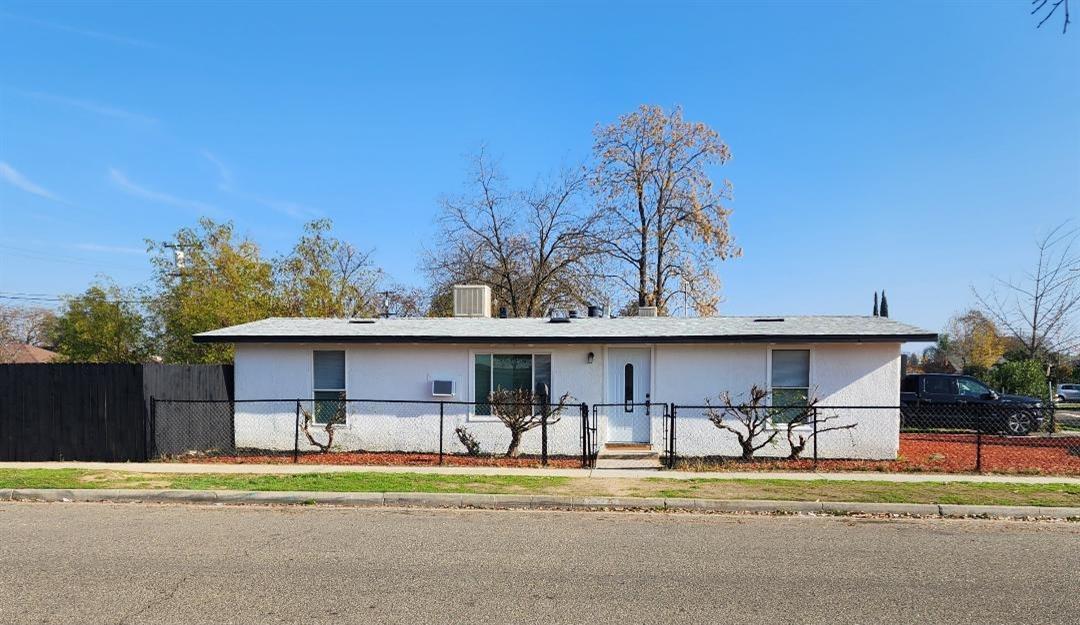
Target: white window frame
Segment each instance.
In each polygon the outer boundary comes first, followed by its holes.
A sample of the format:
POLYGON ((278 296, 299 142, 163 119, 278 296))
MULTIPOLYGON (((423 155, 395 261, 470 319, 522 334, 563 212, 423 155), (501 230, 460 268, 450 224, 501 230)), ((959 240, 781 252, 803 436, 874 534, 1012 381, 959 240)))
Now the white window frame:
MULTIPOLYGON (((774 387, 773 382, 773 351, 808 351, 808 375, 807 400, 811 400, 811 389, 815 388, 814 375, 815 350, 813 345, 794 344, 792 345, 770 345, 767 351, 766 366, 766 372, 768 399, 768 404, 772 405, 774 387)), ((770 421, 769 428, 787 430, 788 423, 774 423, 770 421)), ((793 427, 795 431, 814 429, 810 424, 804 424, 793 427)), ((782 389, 800 389, 804 387, 775 387, 782 389)))
POLYGON ((310 378, 312 382, 312 403, 311 408, 313 421, 313 425, 325 426, 327 424, 318 422, 315 418, 315 393, 320 392, 340 392, 345 394, 345 413, 346 419, 344 424, 335 424, 334 429, 346 429, 350 427, 351 423, 351 416, 347 400, 349 396, 347 388, 349 379, 349 361, 347 349, 325 349, 313 348, 310 361, 311 367, 311 373, 310 378), (315 366, 314 361, 316 352, 342 352, 344 356, 344 382, 345 388, 336 389, 322 388, 316 388, 314 375, 315 371, 315 366))
MULTIPOLYGON (((550 373, 551 381, 549 392, 554 397, 553 387, 555 387, 556 367, 554 353, 549 351, 538 351, 507 348, 500 349, 470 350, 469 355, 468 378, 470 404, 468 412, 467 421, 472 422, 496 422, 500 420, 494 415, 476 415, 475 410, 476 399, 475 372, 476 363, 475 358, 479 355, 529 355, 532 359, 530 389, 535 389, 535 356, 549 356, 551 363, 551 369, 550 373)), ((492 361, 491 374, 492 379, 489 379, 489 389, 493 380, 494 366, 492 361)))

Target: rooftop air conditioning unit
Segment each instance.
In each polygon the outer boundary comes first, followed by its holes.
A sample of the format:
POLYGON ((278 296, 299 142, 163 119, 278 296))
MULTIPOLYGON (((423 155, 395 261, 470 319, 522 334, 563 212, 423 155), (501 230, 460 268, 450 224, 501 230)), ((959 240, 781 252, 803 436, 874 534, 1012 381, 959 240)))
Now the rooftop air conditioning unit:
POLYGON ((642 317, 658 317, 658 308, 655 306, 638 306, 637 316, 642 317))
POLYGON ((454 317, 481 317, 486 318, 491 316, 492 299, 490 287, 483 285, 454 285, 453 290, 454 317))

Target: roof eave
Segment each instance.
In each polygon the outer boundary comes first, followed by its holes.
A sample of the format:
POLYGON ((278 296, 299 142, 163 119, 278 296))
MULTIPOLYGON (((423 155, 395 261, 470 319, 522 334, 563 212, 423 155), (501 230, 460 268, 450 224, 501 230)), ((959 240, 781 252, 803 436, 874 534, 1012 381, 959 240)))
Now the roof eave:
POLYGON ((562 337, 554 336, 456 336, 434 335, 388 336, 326 335, 245 335, 197 334, 192 337, 195 343, 354 343, 361 344, 384 343, 424 343, 447 344, 478 343, 539 344, 578 344, 679 343, 683 344, 706 343, 877 343, 937 342, 938 335, 934 333, 911 333, 907 334, 846 334, 762 335, 664 336, 617 336, 613 337, 589 336, 562 337))

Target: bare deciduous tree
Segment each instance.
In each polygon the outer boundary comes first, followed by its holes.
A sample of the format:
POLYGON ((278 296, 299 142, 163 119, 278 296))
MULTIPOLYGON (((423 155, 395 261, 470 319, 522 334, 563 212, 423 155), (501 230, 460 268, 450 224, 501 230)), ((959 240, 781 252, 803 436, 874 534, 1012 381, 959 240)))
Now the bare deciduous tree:
POLYGON ((545 406, 539 396, 530 391, 521 389, 498 389, 489 394, 490 411, 510 430, 511 438, 505 457, 518 457, 522 436, 528 431, 541 426, 545 420, 549 426, 560 421, 562 411, 570 400, 569 394, 565 394, 559 399, 557 404, 545 406))
POLYGON ((18 346, 23 344, 41 347, 50 346, 49 332, 57 320, 56 314, 49 310, 43 308, 0 305, 0 363, 12 361, 20 351, 18 346))
POLYGON ((614 124, 595 129, 594 155, 598 162, 594 182, 601 204, 602 229, 597 229, 595 241, 615 268, 611 277, 636 297, 638 306, 657 306, 662 313, 669 310, 672 298, 682 295, 689 299, 700 314, 713 314, 719 302, 719 281, 714 268, 716 261, 742 254, 729 232, 728 217, 731 211, 722 204, 731 196, 729 182, 713 183, 708 170, 731 159, 729 149, 714 130, 704 123, 685 121, 678 106, 669 115, 662 107, 643 105, 614 124))
POLYGON ((466 195, 443 198, 437 246, 426 251, 422 264, 436 293, 446 292, 452 284, 469 283, 485 284, 491 287, 496 301, 516 317, 541 316, 555 305, 588 299, 595 276, 586 262, 597 253, 587 243, 592 218, 581 206, 588 187, 585 171, 578 169, 567 169, 524 192, 509 191, 499 170, 483 150, 473 160, 466 195))
POLYGON ((973 289, 982 310, 1006 334, 1022 344, 1027 358, 1041 358, 1053 353, 1073 353, 1080 344, 1080 329, 1077 324, 1077 317, 1080 312, 1080 257, 1075 250, 1080 230, 1061 224, 1037 241, 1037 258, 1032 270, 1023 273, 1019 280, 997 278, 995 286, 985 294, 973 289))
POLYGON ((1066 33, 1070 23, 1069 0, 1031 0, 1032 9, 1031 14, 1036 15, 1048 8, 1045 14, 1037 24, 1037 28, 1041 28, 1041 26, 1053 17, 1059 9, 1063 9, 1063 25, 1062 34, 1066 33))

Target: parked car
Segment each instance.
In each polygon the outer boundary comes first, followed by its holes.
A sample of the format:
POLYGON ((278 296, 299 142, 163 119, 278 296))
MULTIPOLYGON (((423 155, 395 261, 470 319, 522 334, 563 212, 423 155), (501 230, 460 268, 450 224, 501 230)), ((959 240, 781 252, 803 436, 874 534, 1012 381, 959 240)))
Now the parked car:
POLYGON ((901 416, 902 428, 973 429, 983 432, 1000 432, 1013 435, 1025 435, 1041 427, 1044 419, 1042 400, 1030 396, 1000 394, 972 376, 946 374, 912 374, 904 377, 901 384, 901 416))
POLYGON ((1080 384, 1072 383, 1063 383, 1057 385, 1055 397, 1055 400, 1059 402, 1080 402, 1080 384))

